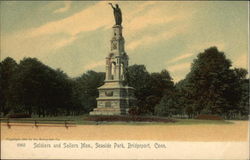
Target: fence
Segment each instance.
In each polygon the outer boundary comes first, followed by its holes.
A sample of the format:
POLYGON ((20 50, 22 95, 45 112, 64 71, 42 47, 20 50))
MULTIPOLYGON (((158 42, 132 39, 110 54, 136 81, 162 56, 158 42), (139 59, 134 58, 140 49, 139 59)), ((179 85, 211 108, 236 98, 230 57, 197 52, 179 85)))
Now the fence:
POLYGON ((26 124, 24 123, 31 125, 29 124, 33 124, 36 127, 47 125, 47 126, 49 125, 54 126, 58 125, 66 127, 66 128, 75 126, 76 123, 72 120, 65 120, 49 119, 37 119, 21 118, 0 118, 1 122, 2 124, 2 122, 6 123, 6 124, 10 129, 12 125, 13 126, 15 126, 18 122, 19 124, 19 125, 23 126, 26 124))

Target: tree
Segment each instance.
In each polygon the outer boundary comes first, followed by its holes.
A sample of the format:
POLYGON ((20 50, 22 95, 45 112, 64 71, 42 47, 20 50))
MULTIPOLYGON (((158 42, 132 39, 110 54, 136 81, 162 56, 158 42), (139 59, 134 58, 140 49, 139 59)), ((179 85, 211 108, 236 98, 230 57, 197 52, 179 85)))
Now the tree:
POLYGON ((76 79, 76 81, 78 85, 79 86, 74 89, 78 89, 80 90, 78 91, 75 90, 75 94, 76 93, 80 91, 81 92, 80 96, 81 106, 85 106, 84 107, 83 109, 85 113, 88 113, 93 110, 97 106, 96 101, 97 96, 98 98, 98 87, 102 86, 104 84, 105 74, 106 73, 101 72, 97 72, 90 70, 85 73, 80 77, 76 79))
POLYGON ((87 113, 96 107, 96 99, 98 96, 98 92, 97 88, 103 85, 104 77, 104 73, 98 73, 93 71, 89 71, 80 77, 73 79, 69 78, 62 70, 58 69, 55 70, 44 64, 35 58, 25 58, 21 60, 19 65, 16 64, 13 59, 9 58, 1 63, 1 88, 5 87, 0 95, 5 97, 1 103, 6 104, 1 106, 1 113, 3 109, 5 113, 25 113, 30 115, 35 114, 42 116, 72 115, 87 113))
POLYGON ((12 80, 18 66, 14 59, 7 57, 0 63, 0 99, 1 113, 3 113, 3 115, 6 115, 9 111, 10 106, 9 105, 8 100, 10 96, 10 90, 11 78, 12 80))
POLYGON ((135 95, 137 99, 137 105, 138 103, 137 109, 133 108, 133 113, 137 113, 141 115, 153 115, 155 112, 155 107, 160 101, 164 94, 168 94, 174 89, 173 84, 174 84, 170 75, 168 71, 167 70, 163 70, 159 73, 149 73, 144 65, 133 65, 129 67, 125 75, 125 82, 130 86, 135 88, 135 95))
POLYGON ((181 80, 177 83, 175 84, 175 88, 176 104, 179 112, 177 113, 181 115, 181 116, 185 114, 187 112, 185 112, 187 107, 188 107, 191 102, 189 98, 187 83, 187 81, 188 80, 185 79, 181 80))
MULTIPOLYGON (((246 69, 240 68, 235 68, 234 71, 235 75, 237 78, 238 85, 236 85, 240 88, 237 88, 238 93, 239 91, 240 97, 240 98, 237 105, 238 107, 236 111, 237 112, 239 116, 238 118, 242 118, 242 116, 247 116, 248 116, 249 112, 249 79, 246 78, 248 73, 246 69)), ((245 117, 247 118, 249 117, 245 117)))
MULTIPOLYGON (((248 116, 249 114, 249 98, 250 100, 249 93, 249 79, 246 79, 242 81, 241 86, 241 97, 239 103, 239 110, 240 116, 244 116, 242 115, 248 116)), ((246 118, 248 118, 247 116, 246 118)))
POLYGON ((187 106, 185 109, 185 111, 188 116, 188 118, 193 118, 193 114, 194 110, 193 110, 192 106, 187 106))
POLYGON ((176 115, 178 113, 177 102, 176 97, 173 95, 166 95, 162 97, 159 104, 156 105, 155 110, 155 114, 159 116, 164 116, 171 117, 172 115, 176 115))
MULTIPOLYGON (((192 64, 191 71, 186 77, 186 91, 187 93, 186 98, 190 99, 195 114, 200 114, 198 113, 205 112, 211 114, 218 114, 222 115, 227 116, 236 108, 240 98, 239 85, 239 79, 236 73, 233 69, 230 69, 231 65, 231 60, 227 59, 224 53, 219 51, 216 47, 212 47, 207 49, 202 53, 198 54, 197 59, 194 60, 192 64)), ((239 71, 239 75, 244 73, 240 72, 239 71)))
POLYGON ((159 73, 152 73, 150 74, 150 78, 151 94, 153 95, 157 95, 155 96, 161 97, 163 96, 165 92, 169 92, 171 93, 174 88, 174 84, 170 75, 168 71, 164 69, 165 70, 163 70, 159 73))
MULTIPOLYGON (((151 92, 151 96, 147 97, 147 99, 146 100, 149 112, 154 113, 155 107, 158 103, 159 104, 161 99, 164 95, 168 97, 168 103, 173 103, 169 101, 173 101, 172 96, 169 95, 172 95, 174 92, 174 84, 170 75, 168 71, 167 70, 163 70, 159 73, 151 73, 150 76, 150 83, 151 89, 150 87, 151 92)), ((171 109, 173 109, 172 107, 171 109)))
POLYGON ((21 109, 24 112, 28 112, 31 116, 32 112, 32 108, 37 104, 41 97, 40 95, 42 87, 43 87, 40 82, 41 80, 41 73, 44 69, 42 63, 40 62, 36 59, 28 58, 24 58, 20 63, 14 78, 13 79, 11 85, 11 97, 9 101, 11 102, 12 106, 13 106, 12 111, 17 112, 15 111, 20 112, 21 109))
POLYGON ((65 73, 59 69, 56 70, 50 69, 51 73, 50 77, 50 81, 48 81, 46 82, 48 86, 44 91, 43 96, 46 97, 47 106, 51 106, 47 108, 46 109, 50 116, 51 115, 56 116, 58 113, 63 114, 70 115, 73 109, 71 108, 72 102, 72 83, 71 81, 65 73), (45 92, 49 90, 51 91, 48 93, 45 92))
POLYGON ((81 86, 82 86, 80 82, 79 82, 74 79, 72 79, 71 82, 72 91, 71 100, 72 103, 70 108, 71 108, 72 115, 77 115, 82 114, 87 112, 84 107, 83 103, 84 95, 84 91, 83 91, 81 86))
POLYGON ((136 110, 135 112, 139 114, 145 114, 149 111, 147 111, 147 107, 146 98, 151 95, 150 84, 150 75, 146 69, 147 68, 143 65, 139 65, 135 64, 136 65, 129 66, 127 70, 126 72, 125 70, 125 84, 127 84, 129 86, 134 88, 135 90, 135 96, 137 99, 137 108, 132 108, 132 110, 136 110))
POLYGON ((60 70, 55 70, 45 65, 35 58, 25 58, 21 60, 14 77, 11 82, 10 89, 11 96, 8 100, 11 104, 12 108, 10 109, 14 112, 24 112, 30 115, 35 114, 46 116, 46 115, 55 116, 61 113, 62 115, 66 110, 69 112, 70 101, 71 97, 71 85, 68 79, 67 75, 60 70))

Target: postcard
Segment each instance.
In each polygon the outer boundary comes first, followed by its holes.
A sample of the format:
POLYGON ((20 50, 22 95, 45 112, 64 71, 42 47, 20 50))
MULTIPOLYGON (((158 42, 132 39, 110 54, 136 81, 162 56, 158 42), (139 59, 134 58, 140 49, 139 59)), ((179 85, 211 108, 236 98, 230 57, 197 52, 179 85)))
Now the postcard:
POLYGON ((0 82, 1 154, 1 159, 249 159, 249 19, 249 1, 244 1, 1 1, 1 31, 0 82))

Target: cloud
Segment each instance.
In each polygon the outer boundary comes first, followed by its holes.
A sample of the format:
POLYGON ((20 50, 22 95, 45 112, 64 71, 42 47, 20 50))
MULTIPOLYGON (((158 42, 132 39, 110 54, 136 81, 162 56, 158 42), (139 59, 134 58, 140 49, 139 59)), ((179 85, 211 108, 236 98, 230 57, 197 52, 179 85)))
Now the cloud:
MULTIPOLYGON (((44 56, 55 50, 69 45, 78 39, 78 35, 85 32, 94 31, 101 28, 110 30, 114 22, 112 11, 107 1, 94 3, 90 6, 72 15, 62 19, 48 22, 40 26, 13 33, 4 37, 6 53, 15 55, 19 57, 44 54, 44 56), (12 44, 16 44, 14 48, 12 44), (62 35, 64 36, 57 36, 62 35)), ((173 14, 169 13, 165 15, 166 10, 165 6, 160 7, 156 10, 155 8, 156 2, 148 1, 150 2, 133 2, 133 4, 129 3, 121 2, 122 10, 124 14, 124 19, 126 30, 123 31, 127 33, 125 39, 129 40, 128 49, 132 50, 145 44, 150 45, 158 41, 168 39, 176 35, 179 30, 183 30, 180 26, 168 31, 163 30, 156 35, 152 36, 145 32, 145 29, 149 28, 157 27, 158 24, 166 24, 181 18, 185 17, 184 14, 177 13, 173 14), (143 33, 144 37, 138 37, 138 33, 143 33), (130 37, 136 37, 133 39, 130 37)), ((59 13, 65 11, 70 7, 72 2, 66 1, 64 7, 53 12, 59 13)))
MULTIPOLYGON (((1 36, 2 43, 1 41, 2 57, 11 56, 16 59, 19 60, 26 56, 36 57, 41 58, 46 57, 51 54, 56 50, 71 44, 78 39, 80 33, 94 31, 101 28, 110 30, 114 22, 112 11, 107 1, 104 2, 100 2, 94 3, 90 6, 72 15, 65 18, 59 20, 51 21, 40 26, 23 30, 17 31, 7 34, 1 36)), ((147 8, 156 2, 143 2, 137 3, 132 7, 138 8, 132 11, 127 11, 125 15, 126 15, 128 19, 132 20, 136 18, 134 15, 145 10, 147 8)), ((124 2, 124 10, 129 10, 131 5, 124 2)), ((65 7, 63 8, 68 8, 71 4, 71 2, 65 2, 65 7)), ((81 36, 85 36, 82 33, 81 36)), ((59 11, 55 11, 58 13, 59 11)), ((67 9, 61 10, 62 11, 67 9)))
POLYGON ((164 32, 160 32, 156 35, 146 35, 140 38, 136 39, 132 41, 127 45, 127 49, 129 50, 133 50, 139 47, 144 46, 144 47, 150 45, 157 43, 159 41, 165 40, 165 41, 170 39, 180 34, 185 32, 187 29, 187 27, 185 26, 176 26, 178 27, 173 27, 173 28, 168 30, 164 32))
MULTIPOLYGON (((217 46, 220 51, 227 51, 231 47, 226 39, 219 39, 215 37, 198 37, 192 33, 197 32, 201 32, 194 30, 194 25, 200 25, 200 21, 196 21, 198 14, 193 14, 198 12, 194 5, 191 3, 144 1, 136 2, 132 1, 128 2, 123 1, 119 1, 123 14, 123 34, 126 41, 126 49, 132 51, 139 48, 150 48, 158 42, 167 41, 177 37, 183 45, 178 48, 178 54, 174 53, 175 57, 165 63, 167 69, 172 72, 175 79, 185 75, 190 68, 191 58, 208 47, 217 46), (184 36, 178 36, 184 34, 184 36)), ((104 36, 112 32, 111 28, 114 23, 114 19, 112 11, 107 1, 94 2, 94 3, 80 11, 62 19, 47 22, 37 27, 27 29, 22 31, 18 31, 1 35, 1 48, 3 56, 11 56, 17 60, 26 56, 36 57, 42 60, 46 57, 49 59, 55 53, 60 56, 64 51, 59 49, 68 47, 78 57, 80 52, 87 49, 79 44, 89 42, 85 35, 91 36, 97 33, 91 31, 105 32, 104 36), (81 37, 81 42, 74 45, 79 48, 70 48, 73 43, 77 41, 81 37)), ((101 57, 84 58, 86 65, 73 63, 68 65, 64 64, 61 65, 52 61, 59 61, 56 58, 51 60, 51 64, 56 63, 57 67, 66 68, 75 68, 81 66, 86 70, 93 69, 104 65, 104 61, 98 61, 101 57), (93 61, 88 64, 89 60, 93 61)), ((64 13, 71 9, 72 2, 65 1, 64 6, 55 10, 54 9, 58 4, 54 5, 50 7, 53 13, 64 13)), ((246 56, 239 56, 233 65, 238 66, 247 66, 246 56)), ((95 51, 108 53, 101 48, 96 47, 95 51)), ((98 41, 101 45, 109 44, 109 41, 102 42, 98 41)), ((91 52, 90 48, 86 53, 91 52)), ((208 35, 212 33, 204 32, 208 35)), ((69 61, 74 61, 72 57, 69 61)), ((244 54, 244 51, 239 52, 244 54)), ((166 61, 163 58, 163 63, 166 61)), ((230 52, 233 54, 237 52, 230 52)), ((163 45, 161 47, 165 49, 163 45)), ((170 53, 168 56, 172 56, 170 53)), ((75 70, 71 72, 77 72, 75 70)), ((171 49, 171 47, 166 49, 171 49)))
POLYGON ((133 50, 141 46, 148 46, 153 45, 158 42, 163 40, 165 41, 187 31, 190 25, 189 19, 194 15, 195 11, 191 10, 185 10, 177 11, 171 8, 175 3, 170 3, 159 5, 159 3, 152 2, 148 2, 143 4, 139 10, 144 12, 141 14, 135 13, 126 15, 128 20, 126 24, 126 28, 125 32, 126 38, 129 42, 126 48, 129 50, 133 50))
POLYGON ((2 57, 11 56, 16 59, 20 59, 26 56, 32 56, 40 58, 45 57, 49 54, 54 51, 70 44, 78 38, 78 34, 82 32, 92 31, 103 26, 112 24, 113 19, 112 14, 108 14, 107 13, 110 9, 107 4, 103 2, 99 2, 75 14, 60 20, 52 21, 42 25, 38 27, 28 29, 14 32, 9 34, 1 35, 1 41, 2 57), (105 14, 106 18, 102 18, 105 14))
POLYGON ((153 8, 152 8, 150 9, 142 15, 132 19, 132 20, 128 21, 130 22, 126 24, 127 28, 127 32, 132 32, 138 31, 147 27, 152 27, 154 25, 167 23, 172 21, 179 16, 176 15, 168 17, 166 16, 162 17, 160 16, 162 11, 161 10, 157 10, 153 8))
POLYGON ((76 36, 70 36, 72 37, 62 39, 58 41, 56 41, 53 45, 54 49, 62 48, 63 47, 70 44, 70 43, 74 42, 77 38, 76 36))
POLYGON ((105 66, 105 60, 102 60, 98 61, 92 62, 84 66, 85 71, 86 70, 90 70, 96 68, 96 67, 105 66))
POLYGON ((167 70, 169 70, 171 72, 181 71, 185 70, 190 69, 191 65, 191 63, 189 62, 185 63, 184 63, 172 65, 168 67, 167 66, 167 70))
POLYGON ((237 58, 233 64, 233 66, 240 68, 248 68, 248 58, 247 54, 243 54, 237 58))
POLYGON ((175 75, 173 79, 173 80, 175 83, 178 82, 184 78, 185 77, 182 73, 182 75, 175 75))
POLYGON ((213 46, 217 46, 220 51, 224 51, 226 44, 222 42, 202 42, 198 43, 192 42, 190 40, 188 47, 185 49, 186 50, 181 53, 183 54, 180 54, 176 57, 166 62, 168 64, 175 63, 182 60, 186 60, 190 61, 190 59, 189 58, 196 55, 197 54, 204 51, 206 49, 213 46))
POLYGON ((179 21, 179 20, 183 20, 188 17, 190 17, 193 13, 194 12, 184 13, 186 12, 170 13, 166 12, 167 9, 163 7, 166 7, 164 6, 157 9, 155 9, 152 5, 151 8, 146 10, 145 13, 139 16, 138 17, 137 15, 135 19, 133 14, 130 18, 131 20, 127 22, 126 27, 126 33, 130 35, 135 33, 139 31, 140 32, 147 28, 157 27, 159 25, 164 24, 175 23, 179 21))
POLYGON ((203 52, 205 49, 216 46, 218 49, 218 50, 223 51, 226 49, 226 44, 224 42, 220 41, 212 41, 214 42, 209 41, 211 42, 206 42, 194 43, 190 45, 189 50, 193 50, 195 52, 203 52))
POLYGON ((55 10, 53 13, 62 13, 68 11, 70 9, 72 2, 73 1, 65 1, 64 4, 65 6, 61 8, 55 10))
POLYGON ((38 38, 25 38, 26 35, 22 32, 18 32, 10 35, 4 35, 6 36, 1 35, 1 46, 2 58, 9 56, 15 58, 13 59, 19 60, 23 58, 24 57, 36 57, 40 59, 41 57, 46 56, 46 54, 54 48, 53 43, 57 41, 59 39, 45 36, 42 36, 38 38))
POLYGON ((170 73, 173 78, 174 82, 178 82, 179 80, 183 79, 188 72, 189 70, 190 72, 191 64, 190 62, 184 62, 186 63, 181 63, 168 66, 166 68, 170 73))
MULTIPOLYGON (((75 14, 60 20, 50 22, 41 26, 27 31, 27 35, 31 37, 34 37, 44 35, 48 35, 62 33, 74 36, 82 32, 94 31, 95 30, 99 28, 101 28, 110 29, 114 23, 113 16, 110 6, 108 5, 108 1, 103 1, 94 4, 87 8, 75 14)), ((128 19, 136 19, 133 14, 139 13, 137 12, 142 11, 149 5, 153 3, 151 2, 144 2, 133 7, 137 7, 140 9, 133 12, 127 11, 129 12, 125 12, 130 8, 124 8, 124 12, 129 13, 125 15, 127 20, 128 19)))
POLYGON ((194 53, 186 53, 188 54, 184 54, 177 57, 167 62, 168 63, 174 63, 184 59, 186 59, 194 55, 194 53))
POLYGON ((93 31, 99 28, 112 24, 112 21, 113 17, 111 17, 110 10, 107 5, 106 2, 99 2, 75 14, 60 20, 50 22, 41 26, 37 28, 30 29, 27 34, 27 36, 32 37, 40 36, 45 35, 51 35, 61 33, 69 35, 74 36, 81 32, 93 31), (105 19, 104 17, 105 14, 105 19))

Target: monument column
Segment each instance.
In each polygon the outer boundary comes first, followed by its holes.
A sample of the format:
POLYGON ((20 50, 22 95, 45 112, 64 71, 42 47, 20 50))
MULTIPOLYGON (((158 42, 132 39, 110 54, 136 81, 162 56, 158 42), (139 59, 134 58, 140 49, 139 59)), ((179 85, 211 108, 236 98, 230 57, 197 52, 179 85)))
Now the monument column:
POLYGON ((113 30, 113 34, 110 41, 111 45, 110 52, 106 58, 106 76, 104 85, 98 88, 99 96, 96 100, 97 100, 97 107, 89 115, 115 115, 128 114, 129 108, 135 105, 136 100, 134 97, 134 88, 127 86, 123 86, 124 76, 124 71, 128 66, 128 57, 125 51, 124 47, 125 41, 122 34, 121 17, 121 13, 120 9, 117 4, 115 9, 111 3, 111 5, 114 10, 115 17, 116 23, 112 28, 113 30))
POLYGON ((106 64, 105 62, 106 66, 106 71, 105 74, 106 72, 105 76, 105 80, 108 80, 110 76, 110 67, 108 58, 106 58, 106 64))

